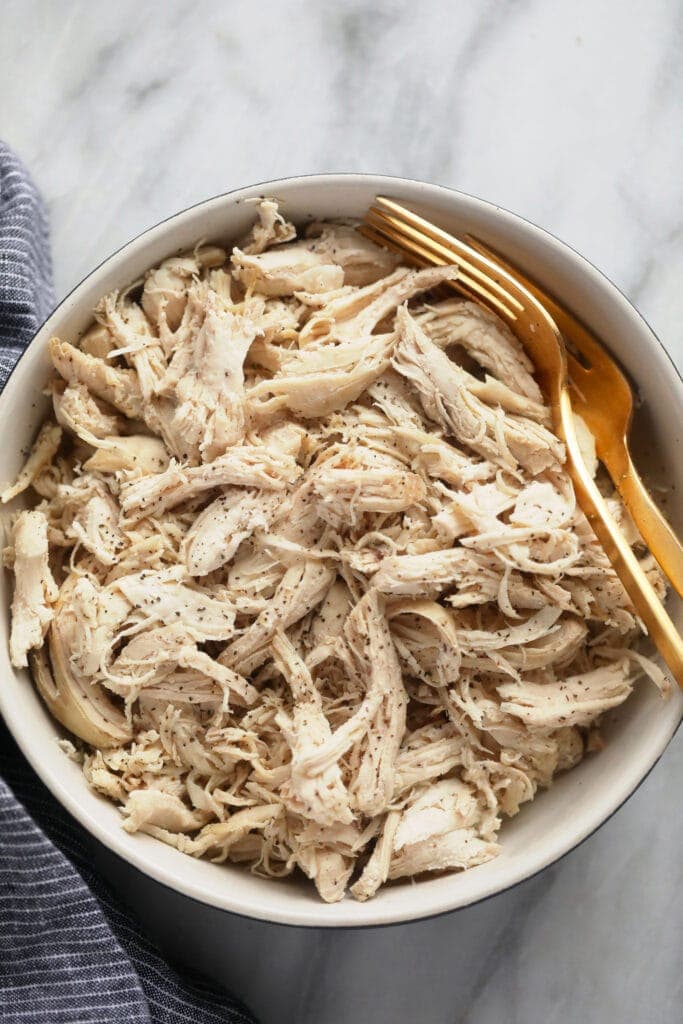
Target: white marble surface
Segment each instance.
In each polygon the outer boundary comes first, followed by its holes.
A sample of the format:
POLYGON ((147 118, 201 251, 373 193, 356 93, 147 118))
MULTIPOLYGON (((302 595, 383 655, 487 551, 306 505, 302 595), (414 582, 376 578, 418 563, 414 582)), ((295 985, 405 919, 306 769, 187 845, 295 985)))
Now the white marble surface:
MULTIPOLYGON (((299 172, 342 170, 377 171, 437 181, 493 200, 549 228, 600 266, 636 303, 683 367, 683 174, 683 62, 683 10, 679 0, 655 0, 635 6, 616 0, 499 0, 463 2, 328 2, 321 0, 243 2, 4 0, 0 33, 0 132, 23 156, 44 192, 52 217, 56 288, 60 297, 96 263, 141 229, 191 203, 238 185, 299 172)), ((678 810, 683 749, 680 736, 641 789, 606 827, 563 861, 516 891, 453 918, 459 955, 453 957, 453 1006, 442 1024, 667 1022, 679 1019, 683 1000, 683 819, 678 810)), ((348 1019, 353 994, 337 991, 333 1003, 312 983, 305 1018, 329 1024, 348 1019)), ((355 1021, 374 1020, 373 1010, 356 1008, 355 1021)), ((424 988, 424 1020, 430 1019, 428 986, 424 988)))

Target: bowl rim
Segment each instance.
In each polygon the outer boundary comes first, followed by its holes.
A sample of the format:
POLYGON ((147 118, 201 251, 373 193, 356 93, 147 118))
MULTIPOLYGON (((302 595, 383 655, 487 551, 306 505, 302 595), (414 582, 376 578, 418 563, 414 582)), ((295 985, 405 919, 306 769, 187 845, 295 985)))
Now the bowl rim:
MULTIPOLYGON (((334 919, 325 919, 326 904, 311 901, 287 911, 267 913, 247 907, 250 901, 223 889, 210 891, 204 886, 186 881, 180 872, 173 874, 154 862, 145 844, 126 844, 132 837, 119 828, 112 829, 92 816, 72 792, 72 787, 50 773, 28 741, 27 733, 14 718, 4 688, 0 686, 0 711, 12 736, 38 776, 64 808, 111 854, 163 887, 182 894, 193 901, 249 920, 300 928, 360 929, 393 926, 432 919, 485 901, 515 888, 559 861, 597 832, 640 787, 660 760, 683 720, 683 709, 659 746, 649 754, 639 775, 620 796, 577 833, 570 833, 569 840, 557 841, 551 853, 511 873, 510 881, 502 886, 493 884, 472 897, 439 900, 444 906, 416 913, 384 912, 372 901, 365 904, 367 920, 356 920, 339 912, 344 904, 336 904, 334 919)), ((524 226, 539 238, 549 240, 555 248, 569 252, 582 273, 597 279, 600 286, 607 289, 626 313, 638 321, 640 330, 645 332, 666 358, 672 378, 683 405, 683 379, 671 355, 645 318, 611 279, 569 244, 532 221, 485 199, 450 187, 403 177, 361 172, 340 172, 289 176, 244 186, 214 195, 175 212, 135 235, 103 259, 66 294, 39 327, 13 366, 0 395, 2 402, 24 357, 84 286, 110 263, 143 241, 153 240, 183 218, 227 201, 238 203, 242 197, 251 198, 257 189, 268 195, 280 188, 303 184, 332 186, 341 185, 352 179, 368 184, 376 183, 378 193, 383 181, 394 187, 417 186, 427 196, 454 197, 524 226)))

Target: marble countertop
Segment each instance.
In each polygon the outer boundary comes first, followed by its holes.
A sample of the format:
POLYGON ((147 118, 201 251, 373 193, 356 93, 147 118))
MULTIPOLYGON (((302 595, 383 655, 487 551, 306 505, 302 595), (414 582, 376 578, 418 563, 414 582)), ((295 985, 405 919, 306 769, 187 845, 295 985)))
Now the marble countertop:
MULTIPOLYGON (((208 3, 169 0, 165 3, 5 0, 0 45, 0 131, 32 170, 50 208, 57 297, 118 246, 148 226, 187 205, 241 184, 310 171, 374 171, 436 181, 490 199, 550 229, 604 270, 634 300, 683 370, 683 131, 683 9, 678 0, 654 0, 636 9, 617 0, 477 0, 468 4, 390 0, 208 3)), ((442 1024, 663 1022, 678 1019, 683 1001, 683 818, 674 810, 683 770, 683 745, 679 736, 637 794, 602 830, 561 862, 514 892, 456 916, 460 947, 469 953, 454 963, 452 1011, 442 1024)), ((310 996, 320 1024, 337 1024, 336 1012, 315 992, 310 996)))

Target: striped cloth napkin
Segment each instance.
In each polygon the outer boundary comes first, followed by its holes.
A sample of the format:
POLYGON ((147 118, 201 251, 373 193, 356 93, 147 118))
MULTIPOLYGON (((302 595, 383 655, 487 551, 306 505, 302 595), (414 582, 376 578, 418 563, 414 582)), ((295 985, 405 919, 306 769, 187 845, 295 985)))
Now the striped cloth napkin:
MULTIPOLYGON (((121 904, 90 865, 84 833, 41 784, 0 722, 0 1021, 4 1024, 105 1024, 254 1024, 251 1015, 228 995, 172 968, 143 934, 137 921, 121 904)), ((47 220, 42 203, 24 167, 8 147, 0 141, 0 391, 24 347, 54 305, 47 220)))

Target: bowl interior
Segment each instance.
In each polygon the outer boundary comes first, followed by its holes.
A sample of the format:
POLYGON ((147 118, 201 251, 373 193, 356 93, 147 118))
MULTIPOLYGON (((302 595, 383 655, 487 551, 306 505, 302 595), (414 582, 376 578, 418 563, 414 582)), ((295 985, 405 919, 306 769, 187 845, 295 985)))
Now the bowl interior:
MULTIPOLYGON (((461 907, 502 890, 544 868, 596 829, 633 791, 664 750, 681 717, 683 701, 678 691, 665 703, 650 684, 642 683, 632 698, 608 719, 606 749, 563 777, 502 828, 502 854, 493 861, 464 873, 388 887, 366 905, 348 899, 334 906, 321 905, 311 883, 295 880, 276 882, 259 879, 240 868, 191 859, 149 837, 124 833, 117 808, 88 789, 80 771, 58 748, 59 727, 46 712, 26 672, 12 669, 7 654, 11 582, 6 572, 0 580, 0 710, 24 752, 45 783, 76 818, 109 848, 158 881, 201 901, 254 918, 317 927, 374 925, 414 919, 461 907)), ((90 324, 92 307, 103 293, 131 282, 159 260, 192 247, 199 240, 233 243, 253 221, 253 200, 262 195, 276 195, 288 217, 301 224, 310 218, 360 217, 378 192, 406 201, 453 232, 476 234, 525 268, 606 340, 638 386, 642 399, 635 426, 641 469, 651 482, 665 484, 673 495, 683 490, 683 388, 673 366, 647 325, 618 291, 586 261, 550 235, 507 212, 476 199, 438 187, 397 179, 358 175, 290 179, 258 186, 207 201, 153 228, 111 257, 74 290, 48 320, 15 370, 0 399, 0 482, 14 478, 47 405, 41 393, 48 371, 45 347, 50 335, 74 340, 90 324)), ((682 511, 671 506, 669 510, 677 529, 683 528, 682 511)), ((671 610, 679 629, 683 624, 679 602, 671 610)))

